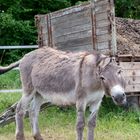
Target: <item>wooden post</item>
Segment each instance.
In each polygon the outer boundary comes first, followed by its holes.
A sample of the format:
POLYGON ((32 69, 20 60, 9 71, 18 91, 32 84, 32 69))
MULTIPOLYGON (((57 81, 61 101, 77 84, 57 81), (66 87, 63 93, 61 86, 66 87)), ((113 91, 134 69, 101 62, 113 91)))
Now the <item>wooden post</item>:
POLYGON ((91 0, 91 13, 92 27, 92 39, 93 49, 96 50, 97 50, 97 44, 96 31, 96 22, 95 9, 95 5, 94 4, 96 0, 91 0))
POLYGON ((115 18, 115 11, 114 0, 109 0, 110 2, 110 7, 111 13, 110 14, 111 28, 112 36, 111 45, 113 49, 112 51, 113 55, 116 55, 117 51, 117 47, 116 43, 117 45, 116 40, 116 31, 115 18))
POLYGON ((92 27, 93 49, 100 51, 103 53, 110 55, 115 55, 117 51, 116 42, 116 33, 115 18, 114 1, 112 0, 91 0, 91 11, 92 27))

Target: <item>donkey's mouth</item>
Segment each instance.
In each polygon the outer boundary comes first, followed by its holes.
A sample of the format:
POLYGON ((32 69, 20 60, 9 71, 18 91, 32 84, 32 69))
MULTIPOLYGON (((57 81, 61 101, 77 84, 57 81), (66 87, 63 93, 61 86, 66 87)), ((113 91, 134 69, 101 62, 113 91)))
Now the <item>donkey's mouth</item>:
POLYGON ((123 86, 117 85, 115 86, 111 89, 111 96, 113 100, 116 105, 120 105, 121 106, 126 104, 127 103, 126 98, 125 91, 124 93, 124 88, 121 87, 123 86))
POLYGON ((116 105, 122 106, 126 106, 127 104, 127 102, 126 97, 120 98, 122 99, 118 98, 112 97, 113 100, 116 105))
POLYGON ((123 107, 127 106, 127 101, 122 102, 120 103, 121 102, 117 103, 119 102, 114 101, 115 104, 119 106, 125 106, 123 107))

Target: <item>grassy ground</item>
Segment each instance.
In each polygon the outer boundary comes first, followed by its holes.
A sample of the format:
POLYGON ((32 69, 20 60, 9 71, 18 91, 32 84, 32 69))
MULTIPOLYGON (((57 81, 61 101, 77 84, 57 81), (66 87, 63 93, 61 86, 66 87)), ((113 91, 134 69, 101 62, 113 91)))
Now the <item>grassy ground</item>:
POLYGON ((18 70, 14 70, 12 71, 5 73, 7 74, 0 75, 0 89, 16 89, 21 88, 21 84, 19 76, 19 74, 18 70))
MULTIPOLYGON (((118 107, 113 104, 111 99, 107 99, 105 98, 100 109, 98 118, 97 125, 95 132, 95 140, 139 140, 140 138, 140 132, 139 134, 140 127, 140 123, 139 119, 140 113, 130 110, 126 110, 122 108, 118 107)), ((75 109, 74 107, 66 108, 63 110, 59 108, 54 106, 49 108, 43 112, 39 115, 39 122, 42 134, 44 138, 44 140, 75 140, 75 115, 76 117, 75 109)), ((5 94, 0 93, 0 113, 2 113, 5 109, 11 105, 20 98, 21 95, 17 93, 5 94)), ((12 72, 5 75, 1 76, 0 77, 0 85, 1 83, 7 87, 13 87, 20 88, 18 87, 21 85, 17 81, 18 85, 14 82, 19 79, 17 72, 12 72), (9 74, 13 77, 14 81, 8 79, 9 74), (4 84, 5 80, 5 79, 12 82, 5 83, 4 84)), ((0 140, 4 140, 15 139, 14 133, 15 129, 15 123, 13 123, 9 125, 2 128, 0 126, 0 140)), ((25 119, 25 131, 26 139, 29 140, 33 140, 31 136, 31 131, 29 121, 28 119, 25 119)), ((84 139, 86 139, 86 134, 87 130, 85 127, 84 134, 84 139)), ((86 111, 86 116, 88 116, 90 112, 86 111)), ((0 87, 4 88, 1 85, 0 86, 0 87)))

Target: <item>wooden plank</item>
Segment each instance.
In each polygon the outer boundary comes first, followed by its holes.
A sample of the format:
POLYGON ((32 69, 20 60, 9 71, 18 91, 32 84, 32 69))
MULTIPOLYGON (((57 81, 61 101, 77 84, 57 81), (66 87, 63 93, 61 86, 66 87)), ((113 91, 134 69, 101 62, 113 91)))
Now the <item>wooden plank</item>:
POLYGON ((96 21, 107 20, 108 20, 108 13, 106 12, 100 12, 102 13, 97 13, 96 16, 96 21))
POLYGON ((125 74, 125 76, 132 76, 137 77, 135 76, 140 76, 140 70, 136 69, 138 70, 123 70, 125 74))
POLYGON ((117 39, 116 35, 116 31, 115 20, 115 13, 114 0, 109 0, 110 4, 110 9, 111 7, 110 12, 110 16, 109 17, 111 29, 110 31, 111 33, 111 47, 113 48, 112 53, 114 55, 116 55, 117 51, 117 44, 116 37, 117 39))
POLYGON ((98 43, 97 46, 98 50, 105 50, 109 48, 109 42, 100 42, 102 43, 98 43))
POLYGON ((57 19, 61 17, 70 15, 74 13, 78 13, 79 12, 84 11, 90 8, 90 4, 88 3, 84 4, 81 5, 75 6, 68 8, 67 8, 54 12, 52 12, 51 15, 52 19, 56 18, 54 19, 58 18, 57 19))
POLYGON ((124 78, 126 82, 127 85, 131 85, 140 84, 140 76, 134 76, 136 77, 130 76, 125 76, 125 72, 124 74, 124 78))
POLYGON ((48 45, 48 34, 47 19, 47 15, 38 15, 37 17, 38 21, 37 25, 38 29, 38 42, 39 46, 46 45, 48 45))
POLYGON ((89 24, 82 24, 84 25, 79 25, 81 26, 77 25, 72 27, 64 28, 63 27, 63 31, 61 28, 59 28, 55 30, 54 31, 54 35, 53 33, 54 37, 58 37, 63 36, 66 34, 71 34, 75 32, 79 32, 83 30, 90 30, 91 32, 91 25, 89 24))
POLYGON ((52 27, 53 31, 56 35, 54 36, 60 36, 66 33, 75 31, 79 31, 85 29, 89 30, 87 29, 91 30, 91 29, 90 25, 91 27, 90 21, 87 20, 86 22, 84 19, 84 25, 82 22, 78 22, 74 24, 76 25, 70 25, 64 28, 63 26, 55 26, 57 27, 53 26, 52 27))
POLYGON ((136 85, 127 85, 125 89, 125 92, 139 92, 140 90, 140 88, 139 84, 134 84, 136 85))
POLYGON ((95 51, 97 46, 96 33, 96 17, 94 9, 95 10, 94 0, 92 0, 91 3, 91 21, 92 29, 91 27, 92 31, 92 40, 93 48, 95 51))
POLYGON ((43 33, 42 32, 43 27, 41 26, 41 22, 38 27, 38 33, 39 35, 43 33))
POLYGON ((109 4, 109 0, 98 0, 96 1, 95 2, 95 7, 100 7, 98 6, 109 4))
POLYGON ((48 28, 46 24, 44 25, 42 25, 42 33, 48 33, 48 28))
POLYGON ((120 66, 125 70, 140 70, 140 62, 120 62, 120 66))
POLYGON ((62 47, 58 48, 62 50, 65 51, 70 51, 75 52, 84 51, 93 52, 93 48, 91 47, 93 47, 91 43, 90 45, 77 46, 69 47, 63 48, 65 47, 60 48, 62 47))
POLYGON ((42 40, 48 40, 48 33, 42 33, 42 40))
POLYGON ((106 20, 100 20, 102 21, 98 21, 97 20, 96 25, 97 30, 98 28, 102 28, 110 25, 110 21, 106 20))
POLYGON ((118 57, 123 58, 128 58, 126 57, 135 58, 139 57, 140 59, 140 55, 135 54, 137 55, 128 54, 124 54, 122 55, 118 55, 118 57))
POLYGON ((107 55, 110 54, 110 50, 108 49, 99 49, 98 51, 103 54, 107 55))
POLYGON ((127 55, 118 55, 119 61, 124 62, 140 62, 140 56, 135 55, 137 56, 127 55))
MULTIPOLYGON (((40 34, 41 38, 41 42, 42 41, 48 42, 48 32, 44 33, 42 31, 42 34, 40 34)), ((45 44, 45 45, 49 45, 47 44, 49 43, 45 44)))
POLYGON ((140 93, 138 92, 126 92, 126 96, 128 97, 133 96, 133 97, 140 96, 140 93))
POLYGON ((95 7, 95 12, 96 14, 108 12, 106 11, 110 10, 110 6, 109 3, 107 3, 103 5, 99 5, 98 7, 95 7))
POLYGON ((46 19, 47 15, 43 15, 45 16, 41 16, 40 19, 40 25, 43 26, 43 25, 46 26, 47 24, 47 17, 46 19))
MULTIPOLYGON (((118 56, 120 62, 132 62, 133 60, 133 58, 131 57, 120 57, 118 56)), ((140 60, 140 58, 139 60, 138 63, 140 60)), ((137 62, 137 61, 136 60, 136 62, 137 62)))
POLYGON ((65 22, 58 24, 60 23, 57 24, 58 23, 53 24, 55 23, 52 23, 53 29, 57 31, 57 30, 61 28, 62 29, 70 28, 75 26, 79 26, 82 25, 87 24, 91 25, 91 18, 87 16, 80 18, 76 18, 72 20, 65 20, 65 22))
POLYGON ((104 42, 111 40, 111 35, 107 34, 106 34, 98 36, 97 37, 97 43, 104 42))
POLYGON ((105 27, 97 28, 96 30, 96 34, 97 36, 109 33, 109 26, 103 26, 105 27))
POLYGON ((76 39, 68 40, 64 42, 55 42, 55 46, 57 46, 59 48, 64 48, 74 47, 78 46, 76 47, 81 46, 88 45, 92 44, 92 40, 91 37, 85 37, 87 38, 83 37, 85 38, 80 38, 76 39))
POLYGON ((55 42, 66 42, 66 41, 75 39, 84 38, 91 37, 91 33, 92 35, 91 30, 82 30, 80 31, 71 33, 67 33, 61 36, 57 37, 55 37, 53 38, 55 42))
POLYGON ((48 46, 48 40, 46 38, 44 41, 42 37, 41 41, 41 45, 44 46, 48 46))
POLYGON ((74 13, 67 15, 62 16, 64 17, 55 18, 54 19, 52 15, 51 18, 52 24, 60 24, 65 23, 68 19, 69 21, 74 20, 88 16, 89 18, 90 16, 91 12, 90 14, 90 9, 89 8, 82 11, 77 12, 79 13, 74 13))
POLYGON ((109 22, 107 23, 103 22, 105 23, 98 25, 98 27, 96 29, 96 35, 99 36, 106 34, 112 35, 111 34, 108 28, 109 28, 109 22))

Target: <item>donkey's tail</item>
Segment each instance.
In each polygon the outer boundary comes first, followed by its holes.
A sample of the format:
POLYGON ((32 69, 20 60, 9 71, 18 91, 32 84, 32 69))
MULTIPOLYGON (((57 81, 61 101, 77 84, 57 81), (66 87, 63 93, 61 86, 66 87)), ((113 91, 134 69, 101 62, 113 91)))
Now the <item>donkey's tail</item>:
POLYGON ((0 75, 5 73, 16 67, 18 67, 21 61, 21 59, 13 63, 8 66, 2 67, 4 66, 0 66, 0 75))

